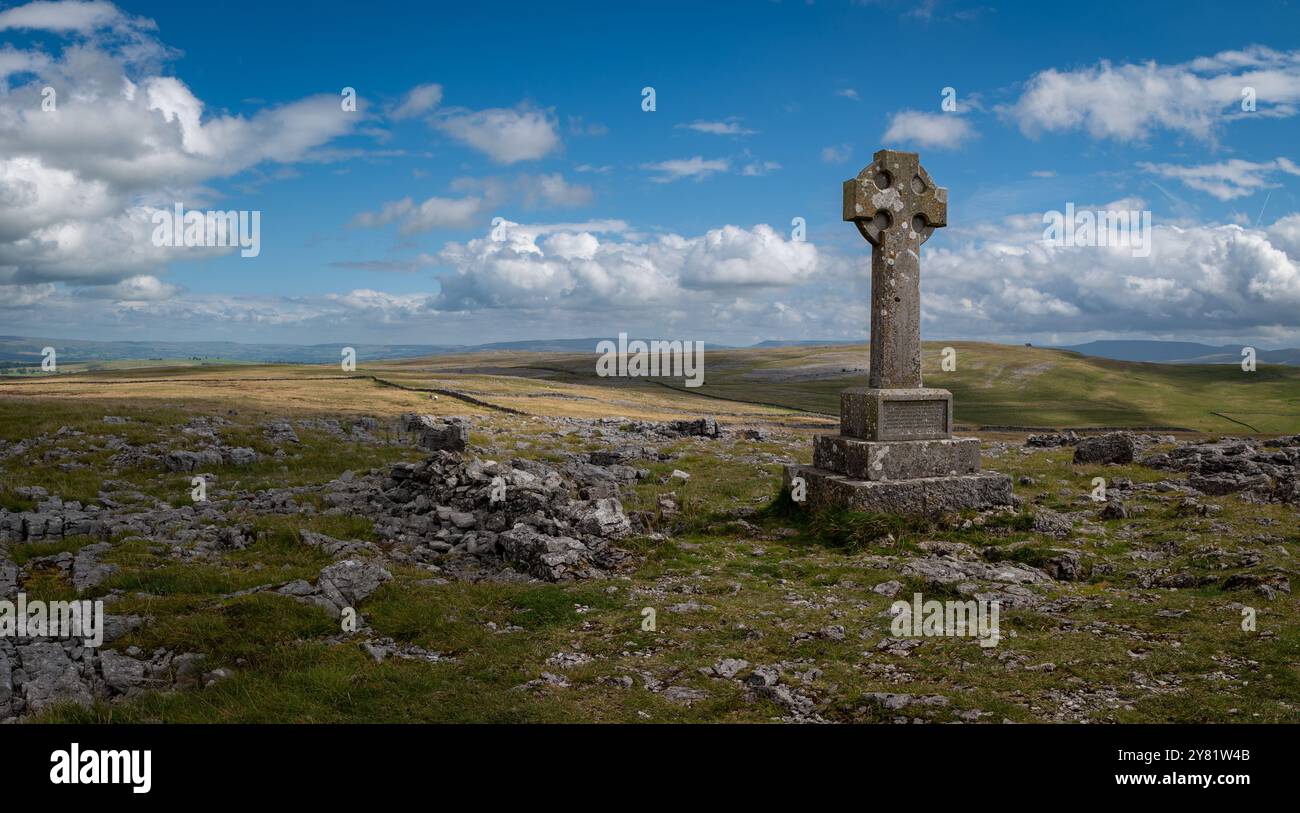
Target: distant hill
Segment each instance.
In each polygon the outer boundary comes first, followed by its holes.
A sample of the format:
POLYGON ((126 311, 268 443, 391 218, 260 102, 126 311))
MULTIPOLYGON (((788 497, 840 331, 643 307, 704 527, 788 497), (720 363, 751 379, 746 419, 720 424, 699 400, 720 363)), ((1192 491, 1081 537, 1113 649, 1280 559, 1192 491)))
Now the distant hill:
POLYGON ((30 337, 0 336, 0 362, 41 362, 43 347, 55 347, 59 363, 70 363, 121 360, 180 359, 204 359, 251 362, 327 363, 339 361, 342 347, 353 346, 361 358, 404 358, 458 350, 458 347, 430 345, 379 345, 342 343, 322 345, 262 344, 230 342, 181 342, 103 341, 30 337))
POLYGON ((751 345, 752 348, 810 347, 817 346, 827 346, 861 344, 865 342, 865 338, 846 340, 767 340, 751 345))
MULTIPOLYGON (((402 359, 441 355, 499 351, 569 353, 594 352, 601 337, 566 339, 536 339, 478 344, 375 344, 346 342, 309 345, 234 342, 104 341, 12 336, 0 336, 0 368, 41 364, 43 347, 55 347, 59 363, 183 360, 208 363, 282 363, 317 364, 338 362, 342 347, 353 346, 361 360, 402 359)), ((1175 364, 1240 364, 1241 345, 1215 346, 1200 343, 1135 340, 1106 340, 1055 348, 1089 356, 1124 361, 1175 364)), ((751 346, 755 349, 834 347, 865 343, 865 338, 850 340, 764 340, 751 346)), ((1257 362, 1300 366, 1300 349, 1257 350, 1257 362)), ((709 341, 706 346, 709 351, 737 348, 709 341)))
MULTIPOLYGON (((1239 364, 1242 358, 1241 352, 1244 345, 1215 346, 1197 343, 1144 340, 1101 340, 1079 345, 1056 347, 1090 356, 1126 361, 1183 364, 1239 364)), ((1256 348, 1257 362, 1300 366, 1300 349, 1295 348, 1271 350, 1256 348)))
MULTIPOLYGON (((11 336, 0 336, 0 366, 41 364, 43 347, 55 347, 59 363, 76 363, 133 360, 207 360, 215 362, 305 363, 309 364, 339 362, 343 347, 353 347, 361 359, 400 359, 449 354, 495 351, 548 352, 594 352, 602 338, 559 339, 541 339, 468 345, 335 343, 311 345, 208 342, 101 341, 11 336)), ((707 349, 719 349, 727 346, 710 342, 707 349)))

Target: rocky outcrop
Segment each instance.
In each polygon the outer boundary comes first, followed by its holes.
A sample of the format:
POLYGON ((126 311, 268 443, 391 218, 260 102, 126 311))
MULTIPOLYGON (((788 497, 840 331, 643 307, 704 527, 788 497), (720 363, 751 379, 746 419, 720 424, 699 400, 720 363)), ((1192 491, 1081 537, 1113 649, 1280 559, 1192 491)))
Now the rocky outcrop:
POLYGON ((1259 500, 1300 504, 1300 435, 1261 442, 1249 439, 1226 439, 1210 442, 1189 443, 1142 459, 1141 463, 1148 467, 1188 473, 1187 484, 1201 493, 1215 495, 1245 493, 1259 500))
MULTIPOLYGON (((210 685, 232 673, 220 668, 207 673, 203 668, 206 656, 196 653, 175 654, 162 648, 147 655, 134 647, 125 650, 88 648, 78 639, 31 638, 0 638, 0 722, 44 711, 61 703, 88 707, 96 700, 111 701, 147 690, 159 691, 210 685)), ((104 643, 110 643, 144 623, 139 616, 105 616, 104 643)))
POLYGON ((386 475, 333 481, 324 494, 333 511, 364 514, 374 521, 375 535, 393 549, 389 556, 418 563, 437 564, 459 556, 475 556, 483 566, 510 565, 531 576, 551 580, 599 577, 622 565, 627 555, 609 544, 632 533, 632 525, 616 496, 618 483, 637 479, 637 470, 617 464, 603 468, 576 458, 560 469, 534 461, 520 459, 505 463, 468 458, 444 451, 435 453, 420 463, 391 465, 386 475))

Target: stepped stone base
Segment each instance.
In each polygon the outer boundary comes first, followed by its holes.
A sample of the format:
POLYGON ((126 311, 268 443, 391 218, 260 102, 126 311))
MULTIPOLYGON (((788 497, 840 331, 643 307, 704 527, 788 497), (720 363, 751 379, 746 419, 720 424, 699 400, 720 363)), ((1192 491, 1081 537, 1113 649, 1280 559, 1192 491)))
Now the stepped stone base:
POLYGON ((791 488, 793 477, 803 477, 807 498, 798 504, 813 509, 831 509, 840 508, 865 512, 917 516, 935 516, 964 509, 980 510, 1012 505, 1012 483, 1009 476, 994 472, 986 472, 902 480, 872 480, 858 479, 813 466, 790 465, 785 468, 785 485, 791 488))
POLYGON ((868 441, 842 435, 820 435, 815 438, 813 463, 815 467, 863 480, 892 480, 972 474, 980 469, 980 444, 977 438, 952 438, 936 440, 890 441, 868 441))

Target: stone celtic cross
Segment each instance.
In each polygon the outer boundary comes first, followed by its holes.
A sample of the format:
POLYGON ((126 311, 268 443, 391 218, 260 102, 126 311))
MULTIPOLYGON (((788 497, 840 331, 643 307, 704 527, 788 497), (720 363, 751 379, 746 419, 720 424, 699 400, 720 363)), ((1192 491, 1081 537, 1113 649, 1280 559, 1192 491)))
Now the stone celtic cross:
POLYGON ((994 472, 980 472, 980 440, 952 436, 952 393, 922 385, 920 330, 920 247, 936 229, 947 225, 947 190, 936 186, 913 153, 882 150, 874 154, 872 163, 843 185, 843 218, 853 223, 872 246, 872 295, 869 387, 848 387, 840 393, 840 433, 816 435, 812 465, 787 465, 784 478, 792 500, 814 508, 844 508, 875 513, 934 516, 957 511, 1010 505, 1013 497, 1010 477, 994 472))
POLYGON ((882 150, 875 153, 872 162, 855 177, 844 182, 843 220, 852 221, 872 246, 872 300, 870 338, 870 387, 885 389, 921 387, 920 301, 920 247, 937 228, 946 226, 947 190, 934 184, 915 153, 882 150))
POLYGON ((921 166, 917 153, 882 150, 875 153, 873 162, 843 185, 843 219, 853 222, 872 246, 872 291, 869 387, 845 390, 841 397, 841 432, 847 436, 873 440, 915 440, 949 438, 952 418, 951 395, 947 390, 923 388, 920 331, 920 247, 936 229, 947 225, 947 190, 937 186, 921 166))

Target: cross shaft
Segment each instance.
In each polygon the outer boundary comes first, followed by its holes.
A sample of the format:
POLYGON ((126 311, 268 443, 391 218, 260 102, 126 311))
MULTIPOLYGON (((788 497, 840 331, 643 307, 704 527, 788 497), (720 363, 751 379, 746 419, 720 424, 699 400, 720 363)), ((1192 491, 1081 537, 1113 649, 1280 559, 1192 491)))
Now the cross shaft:
POLYGON ((844 220, 853 222, 872 246, 872 294, 869 384, 876 389, 909 389, 922 387, 920 329, 920 247, 937 228, 946 226, 947 190, 935 185, 920 164, 917 153, 882 150, 875 153, 872 162, 855 177, 844 182, 844 220))

